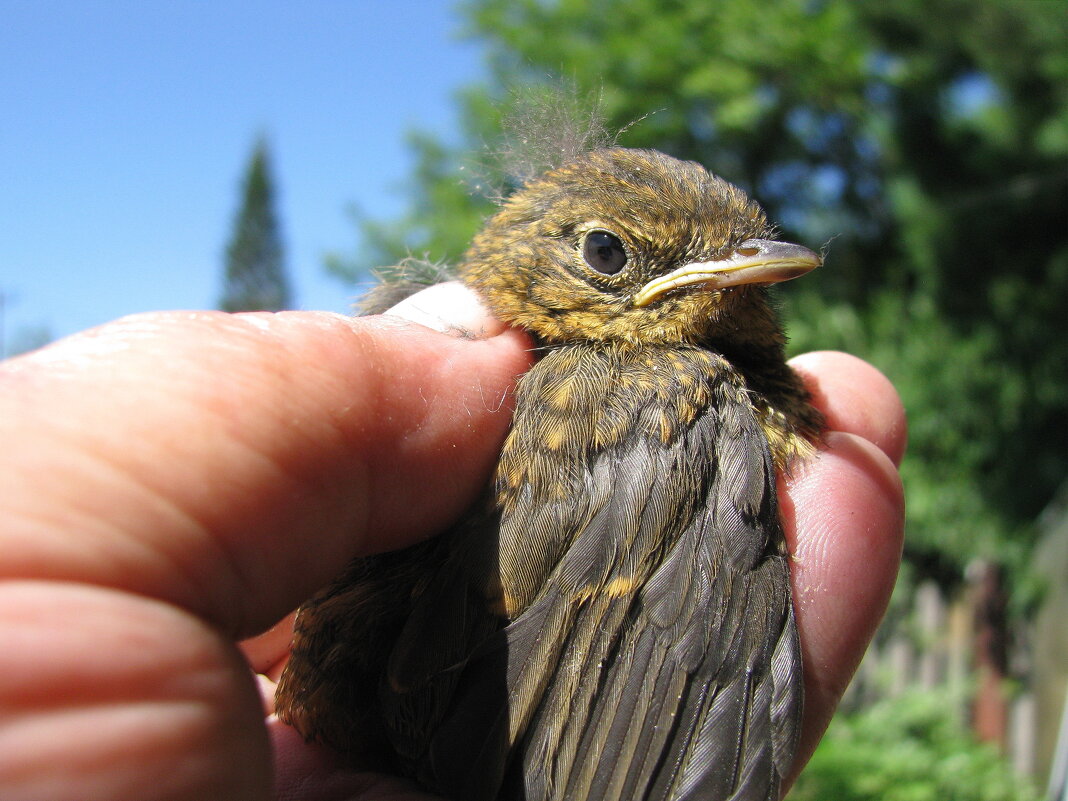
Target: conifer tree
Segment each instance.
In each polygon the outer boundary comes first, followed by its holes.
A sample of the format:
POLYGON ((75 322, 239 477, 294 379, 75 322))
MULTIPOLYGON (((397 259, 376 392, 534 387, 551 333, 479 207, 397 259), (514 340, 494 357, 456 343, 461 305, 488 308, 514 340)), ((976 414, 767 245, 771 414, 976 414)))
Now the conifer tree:
POLYGON ((281 310, 290 306, 290 290, 285 268, 279 221, 275 209, 274 189, 267 143, 262 137, 256 144, 244 177, 241 206, 235 218, 232 236, 226 252, 225 284, 220 306, 225 311, 281 310))

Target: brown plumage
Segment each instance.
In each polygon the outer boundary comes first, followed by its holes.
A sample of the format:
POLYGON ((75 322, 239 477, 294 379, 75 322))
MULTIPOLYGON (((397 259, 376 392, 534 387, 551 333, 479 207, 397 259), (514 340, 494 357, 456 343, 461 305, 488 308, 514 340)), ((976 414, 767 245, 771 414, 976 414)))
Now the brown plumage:
POLYGON ((784 336, 767 299, 765 285, 806 273, 821 262, 810 250, 774 241, 763 211, 739 190, 696 165, 652 152, 609 148, 585 153, 521 187, 477 235, 460 268, 461 279, 479 292, 498 318, 531 332, 543 355, 518 385, 514 423, 486 497, 447 533, 407 550, 364 559, 302 608, 278 698, 279 714, 303 732, 344 752, 376 756, 453 799, 774 799, 793 758, 801 712, 801 666, 775 489, 775 471, 809 450, 822 425, 799 380, 783 361, 784 336))

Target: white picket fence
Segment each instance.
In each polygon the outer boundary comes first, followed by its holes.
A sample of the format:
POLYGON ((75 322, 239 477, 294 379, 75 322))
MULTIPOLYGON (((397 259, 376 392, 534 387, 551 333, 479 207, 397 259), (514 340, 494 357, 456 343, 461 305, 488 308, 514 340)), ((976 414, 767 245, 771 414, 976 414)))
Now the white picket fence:
POLYGON ((929 581, 917 585, 907 612, 886 622, 870 647, 842 701, 843 709, 855 709, 887 697, 896 697, 911 687, 945 691, 947 698, 960 699, 959 712, 962 724, 972 727, 980 738, 998 743, 1017 771, 1045 783, 1045 777, 1036 777, 1036 702, 1029 683, 1026 636, 1008 645, 1007 659, 991 659, 989 640, 991 631, 985 631, 981 608, 984 603, 980 576, 973 585, 953 599, 947 599, 937 585, 929 581))

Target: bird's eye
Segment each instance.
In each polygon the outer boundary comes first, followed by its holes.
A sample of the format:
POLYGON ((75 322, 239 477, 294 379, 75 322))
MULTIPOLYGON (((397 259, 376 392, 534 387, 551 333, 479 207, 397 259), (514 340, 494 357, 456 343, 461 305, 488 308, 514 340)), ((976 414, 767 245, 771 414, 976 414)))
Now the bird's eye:
POLYGON ((620 272, 627 262, 627 255, 619 238, 609 232, 597 230, 589 232, 585 239, 583 249, 583 256, 588 266, 596 272, 606 275, 614 275, 620 272))

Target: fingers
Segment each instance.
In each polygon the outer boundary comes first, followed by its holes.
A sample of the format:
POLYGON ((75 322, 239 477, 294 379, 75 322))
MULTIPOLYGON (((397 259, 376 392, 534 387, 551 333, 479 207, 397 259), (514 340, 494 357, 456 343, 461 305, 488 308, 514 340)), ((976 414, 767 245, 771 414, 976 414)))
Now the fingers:
POLYGON ((469 337, 444 336, 394 317, 360 320, 315 313, 254 314, 170 313, 131 317, 0 365, 0 639, 0 705, 6 712, 0 732, 0 785, 15 798, 263 798, 268 790, 271 760, 255 685, 229 636, 260 629, 314 591, 357 552, 401 545, 446 525, 476 496, 487 479, 509 420, 508 394, 515 378, 529 363, 526 339, 491 322, 477 306, 457 304, 437 316, 469 337))
POLYGON ((0 701, 3 714, 0 739, 0 796, 15 799, 94 799, 109 800, 213 798, 254 801, 269 797, 271 756, 259 704, 246 666, 231 645, 201 620, 170 605, 146 597, 76 582, 0 581, 0 701))
POLYGON ((856 357, 840 352, 822 351, 804 354, 792 359, 790 364, 802 377, 812 396, 812 401, 825 415, 828 430, 853 433, 876 445, 890 458, 894 465, 899 465, 906 447, 907 431, 904 409, 898 396, 889 380, 873 366, 856 357))
POLYGON ((486 337, 480 340, 442 335, 392 317, 354 319, 319 313, 231 315, 198 312, 138 315, 69 339, 0 367, 0 477, 6 524, 0 532, 1 577, 80 581, 126 590, 176 603, 238 636, 266 627, 336 573, 354 553, 401 546, 444 527, 472 501, 488 479, 509 421, 509 394, 516 375, 530 364, 525 337, 494 324, 477 305, 443 308, 438 316, 486 337))
POLYGON ((903 490, 895 465, 905 448, 905 418, 894 388, 872 366, 844 354, 822 353, 799 357, 793 364, 805 377, 829 423, 824 449, 789 476, 782 491, 784 524, 793 559, 794 598, 805 668, 806 696, 802 740, 794 767, 797 772, 815 747, 883 615, 894 585, 901 554, 904 522, 903 490))

